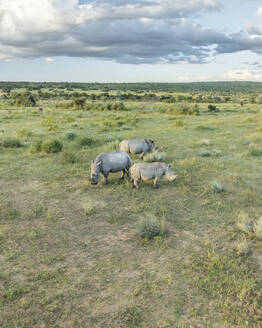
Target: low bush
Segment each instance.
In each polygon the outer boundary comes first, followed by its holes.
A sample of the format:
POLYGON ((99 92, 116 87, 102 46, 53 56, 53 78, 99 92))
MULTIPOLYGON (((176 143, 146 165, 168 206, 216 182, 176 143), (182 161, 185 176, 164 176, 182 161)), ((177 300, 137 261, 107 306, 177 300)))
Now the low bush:
POLYGON ((166 158, 166 154, 163 152, 154 151, 150 153, 148 153, 146 154, 143 159, 146 162, 165 162, 166 158))
POLYGON ((48 153, 56 153, 61 152, 63 148, 63 144, 58 140, 53 140, 45 142, 44 142, 41 147, 43 152, 48 153))
POLYGON ((201 151, 198 155, 198 156, 203 157, 216 157, 220 155, 221 155, 221 151, 217 150, 205 150, 201 151))
POLYGON ((41 152, 42 150, 42 144, 43 144, 42 140, 40 140, 36 141, 33 145, 31 145, 30 149, 29 149, 32 154, 41 152))
POLYGON ((87 146, 92 146, 94 144, 94 140, 90 137, 83 137, 79 139, 79 145, 84 147, 87 146))
POLYGON ((253 228, 255 236, 256 236, 256 238, 261 240, 262 238, 262 217, 260 217, 254 224, 253 228))
POLYGON ((22 147, 22 145, 19 139, 13 138, 7 138, 0 142, 1 146, 5 147, 6 148, 15 148, 22 147))
POLYGON ((212 184, 213 189, 216 193, 220 193, 225 191, 225 189, 221 183, 217 181, 214 181, 212 184))
POLYGON ((32 136, 32 132, 31 131, 24 128, 22 129, 17 131, 17 135, 20 137, 25 137, 27 138, 32 136))
POLYGON ((211 145, 210 144, 210 141, 207 139, 203 139, 200 141, 200 145, 207 146, 211 145))
POLYGON ((198 115, 200 114, 199 109, 197 104, 193 105, 193 104, 180 103, 182 104, 175 104, 175 105, 164 110, 165 113, 167 114, 184 115, 198 115))
POLYGON ((208 107, 208 111, 211 112, 219 112, 220 111, 215 105, 209 104, 208 107))
POLYGON ((249 155, 258 157, 261 156, 262 156, 262 147, 253 144, 249 146, 249 155))
POLYGON ((142 238, 151 239, 157 236, 163 236, 166 234, 166 230, 164 221, 157 220, 156 218, 148 218, 150 219, 145 219, 140 222, 138 232, 140 237, 142 238))
POLYGON ((62 154, 62 162, 66 164, 73 164, 77 162, 78 162, 78 160, 77 155, 73 152, 69 150, 65 150, 62 154))
POLYGON ((75 132, 70 130, 68 131, 66 131, 65 134, 66 139, 70 140, 74 140, 77 136, 75 132))

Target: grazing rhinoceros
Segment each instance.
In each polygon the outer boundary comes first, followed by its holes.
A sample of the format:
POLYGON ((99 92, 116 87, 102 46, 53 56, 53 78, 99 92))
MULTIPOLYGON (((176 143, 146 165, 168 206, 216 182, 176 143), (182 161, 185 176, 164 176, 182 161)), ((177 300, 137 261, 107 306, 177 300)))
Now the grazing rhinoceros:
POLYGON ((124 178, 125 174, 129 174, 129 169, 131 165, 131 160, 129 156, 126 152, 122 151, 114 151, 116 152, 108 153, 102 153, 96 157, 95 161, 91 161, 91 184, 97 184, 98 182, 99 174, 103 175, 104 178, 106 183, 108 182, 107 179, 110 172, 117 172, 122 171, 121 179, 122 178, 124 178))
POLYGON ((158 183, 158 178, 163 177, 169 181, 174 181, 177 177, 178 176, 173 173, 169 164, 161 162, 155 162, 151 163, 137 163, 133 165, 130 169, 131 180, 132 186, 138 188, 138 183, 137 185, 138 180, 142 179, 143 180, 154 180, 154 187, 157 188, 158 186, 157 181, 158 183))
POLYGON ((145 154, 146 153, 157 149, 153 140, 151 139, 134 139, 128 140, 124 139, 119 145, 119 149, 123 151, 125 151, 132 154, 141 154, 140 157, 142 159, 145 154))

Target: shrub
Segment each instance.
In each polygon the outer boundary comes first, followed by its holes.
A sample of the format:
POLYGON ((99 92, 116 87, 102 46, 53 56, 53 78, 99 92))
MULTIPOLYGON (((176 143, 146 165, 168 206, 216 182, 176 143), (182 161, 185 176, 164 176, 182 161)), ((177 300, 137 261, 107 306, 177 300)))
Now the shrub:
POLYGON ((69 140, 74 140, 76 137, 77 136, 75 132, 70 130, 71 131, 66 131, 65 133, 65 137, 69 140))
POLYGON ((184 103, 180 104, 175 104, 174 106, 170 107, 167 109, 165 111, 166 114, 187 115, 199 115, 199 109, 197 104, 193 105, 194 104, 187 104, 184 103))
POLYGON ((210 141, 207 139, 202 139, 200 142, 200 144, 204 146, 205 145, 206 146, 210 145, 210 141))
POLYGON ((259 239, 262 239, 262 217, 260 217, 255 223, 253 228, 255 236, 259 239))
POLYGON ((91 137, 83 137, 79 139, 79 142, 80 146, 89 146, 93 145, 94 141, 91 137))
POLYGON ((224 192, 225 190, 223 186, 220 182, 216 181, 215 180, 212 184, 214 191, 218 193, 224 192))
POLYGON ((10 138, 3 140, 1 143, 2 146, 8 148, 15 148, 22 147, 22 145, 19 139, 13 138, 10 138))
POLYGON ((256 145, 250 145, 249 150, 249 155, 254 156, 262 156, 262 147, 260 147, 256 145))
POLYGON ((198 156, 203 157, 215 157, 220 155, 221 153, 220 151, 216 150, 205 150, 201 151, 198 155, 198 156))
POLYGON ((175 122, 175 126, 178 127, 183 127, 184 126, 184 122, 182 120, 178 120, 175 122))
POLYGON ((28 91, 18 92, 15 91, 11 93, 9 101, 11 105, 29 107, 34 107, 36 104, 36 100, 34 96, 31 92, 27 90, 28 91))
POLYGON ((77 162, 78 160, 78 159, 75 153, 69 150, 65 150, 62 154, 62 162, 66 164, 69 163, 69 164, 73 164, 77 162))
POLYGON ((164 162, 166 159, 166 154, 163 152, 153 151, 153 152, 145 154, 144 158, 142 159, 146 162, 164 162))
POLYGON ((22 129, 17 131, 17 135, 21 137, 27 137, 27 138, 32 136, 32 132, 31 131, 24 128, 22 129))
POLYGON ((30 152, 33 153, 38 153, 42 151, 42 146, 43 142, 40 140, 38 141, 36 141, 30 148, 30 152))
POLYGON ((208 107, 208 111, 211 112, 219 112, 219 110, 215 105, 209 104, 208 107))
POLYGON ((254 225, 253 221, 252 220, 247 213, 241 212, 238 216, 236 224, 239 229, 244 232, 248 234, 249 234, 253 233, 254 225))
POLYGON ((140 222, 139 228, 138 232, 141 238, 151 239, 157 236, 164 236, 166 232, 165 225, 164 221, 159 221, 155 218, 151 218, 149 219, 145 219, 140 222))
POLYGON ((46 153, 57 153, 63 150, 63 144, 58 140, 51 140, 53 141, 48 141, 42 144, 42 151, 44 151, 46 153))

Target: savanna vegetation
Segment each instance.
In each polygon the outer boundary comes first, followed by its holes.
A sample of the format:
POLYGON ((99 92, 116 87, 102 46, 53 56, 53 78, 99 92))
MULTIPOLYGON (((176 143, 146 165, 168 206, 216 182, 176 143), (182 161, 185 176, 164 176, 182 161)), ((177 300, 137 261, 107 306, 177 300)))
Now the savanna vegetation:
MULTIPOLYGON (((262 84, 258 83, 127 84, 33 83, 15 83, 1 82, 0 88, 0 326, 4 328, 47 327, 151 327, 161 328, 186 327, 262 327, 262 169, 262 84), (114 151, 123 138, 153 138, 160 151, 146 156, 144 160, 149 162, 157 160, 169 162, 178 178, 174 183, 162 181, 158 190, 153 189, 151 182, 142 182, 138 190, 131 189, 129 180, 120 180, 120 172, 109 176, 109 185, 104 185, 102 179, 96 187, 90 184, 90 163, 99 153, 114 151)), ((133 162, 143 161, 137 156, 132 156, 133 162)))

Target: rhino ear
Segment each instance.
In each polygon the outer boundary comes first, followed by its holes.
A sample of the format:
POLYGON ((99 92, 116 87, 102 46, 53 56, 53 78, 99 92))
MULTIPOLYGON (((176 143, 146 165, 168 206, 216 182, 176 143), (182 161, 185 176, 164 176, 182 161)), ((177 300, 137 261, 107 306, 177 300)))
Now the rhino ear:
POLYGON ((103 161, 100 161, 97 163, 97 167, 101 166, 102 162, 103 161))
POLYGON ((91 159, 91 166, 94 162, 93 159, 92 161, 91 159))

